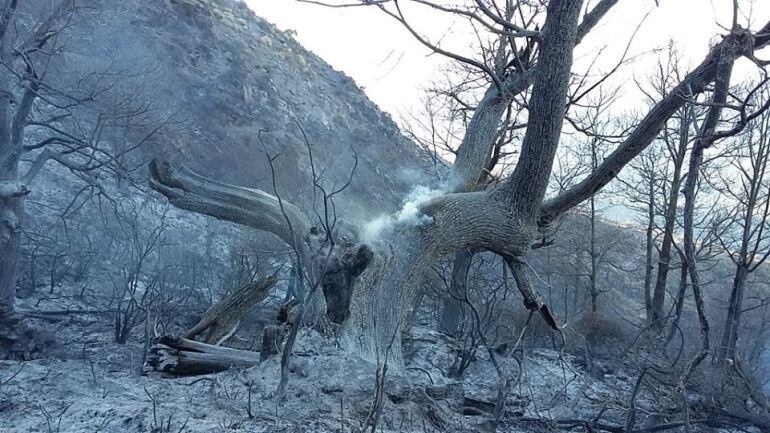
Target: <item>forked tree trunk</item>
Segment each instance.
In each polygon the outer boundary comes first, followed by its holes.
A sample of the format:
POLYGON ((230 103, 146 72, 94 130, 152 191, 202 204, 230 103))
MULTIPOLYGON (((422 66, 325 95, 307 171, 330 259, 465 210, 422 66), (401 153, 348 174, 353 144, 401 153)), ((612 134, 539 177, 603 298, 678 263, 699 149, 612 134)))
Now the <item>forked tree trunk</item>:
MULTIPOLYGON (((451 194, 427 204, 422 211, 434 221, 422 226, 405 226, 378 245, 374 245, 375 259, 356 281, 351 302, 351 317, 346 323, 343 335, 345 344, 370 359, 390 359, 401 364, 401 331, 427 270, 438 259, 468 248, 481 248, 497 252, 502 255, 520 257, 525 255, 537 233, 536 225, 519 225, 523 218, 511 218, 504 205, 492 199, 488 193, 451 194)), ((538 309, 544 305, 538 296, 530 292, 527 299, 528 307, 538 309)))
POLYGON ((688 165, 688 173, 683 192, 685 200, 683 213, 684 231, 684 253, 699 321, 701 334, 701 349, 690 362, 681 382, 683 388, 697 366, 707 357, 710 350, 710 327, 705 308, 697 262, 694 232, 694 215, 698 181, 704 158, 704 152, 715 143, 717 127, 720 119, 722 108, 726 103, 732 71, 737 52, 737 46, 724 46, 724 56, 717 62, 715 75, 716 79, 709 109, 698 133, 698 138, 693 145, 688 165))

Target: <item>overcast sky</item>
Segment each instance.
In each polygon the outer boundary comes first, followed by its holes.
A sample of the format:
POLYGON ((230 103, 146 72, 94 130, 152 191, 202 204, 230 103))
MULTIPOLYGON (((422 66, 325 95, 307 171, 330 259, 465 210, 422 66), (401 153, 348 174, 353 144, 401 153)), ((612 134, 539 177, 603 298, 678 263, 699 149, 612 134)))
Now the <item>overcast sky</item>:
MULTIPOLYGON (((380 107, 392 114, 395 119, 418 107, 424 88, 430 84, 447 59, 431 53, 413 39, 402 26, 374 8, 366 7, 332 9, 290 0, 244 0, 256 13, 284 30, 294 30, 300 43, 339 70, 352 77, 380 107)), ((730 26, 732 0, 660 0, 657 8, 654 0, 621 0, 576 51, 576 59, 590 59, 597 50, 605 47, 605 70, 614 65, 632 34, 645 15, 649 13, 632 45, 631 55, 666 46, 671 39, 675 42, 687 64, 694 65, 702 59, 712 41, 725 32, 719 25, 730 26)), ((470 53, 467 46, 469 38, 464 21, 454 17, 443 17, 433 12, 401 2, 406 16, 421 33, 456 51, 470 53)), ((770 19, 770 0, 741 0, 743 26, 749 23, 756 29, 770 19)), ((642 78, 651 74, 658 54, 652 53, 625 70, 616 83, 635 77, 642 78)), ((626 91, 629 98, 639 97, 632 85, 626 91)), ((752 69, 744 62, 740 65, 743 72, 752 69)))

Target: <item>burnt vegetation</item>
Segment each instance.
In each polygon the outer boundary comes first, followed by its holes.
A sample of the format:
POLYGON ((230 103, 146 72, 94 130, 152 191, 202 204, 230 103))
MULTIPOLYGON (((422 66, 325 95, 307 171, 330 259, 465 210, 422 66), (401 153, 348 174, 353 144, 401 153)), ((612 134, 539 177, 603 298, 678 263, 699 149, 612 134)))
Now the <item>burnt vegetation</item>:
POLYGON ((396 124, 369 102, 357 86, 236 0, 102 1, 0 0, 0 431, 82 431, 193 432, 216 431, 421 432, 443 431, 688 432, 770 432, 770 263, 770 79, 767 73, 770 23, 746 0, 715 8, 720 29, 700 60, 686 59, 673 43, 641 54, 634 51, 643 23, 624 41, 604 31, 627 0, 551 1, 297 0, 296 10, 371 10, 395 22, 422 47, 447 62, 425 94, 422 109, 396 124), (437 37, 416 11, 440 20, 469 40, 437 37), (640 96, 630 109, 627 94, 640 96))

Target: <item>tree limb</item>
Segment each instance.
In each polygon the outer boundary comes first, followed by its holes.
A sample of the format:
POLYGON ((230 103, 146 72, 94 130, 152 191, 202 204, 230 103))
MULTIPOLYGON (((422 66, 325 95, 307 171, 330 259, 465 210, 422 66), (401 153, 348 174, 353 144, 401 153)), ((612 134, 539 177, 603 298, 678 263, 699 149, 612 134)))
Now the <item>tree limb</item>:
POLYGON ((309 218, 294 204, 283 201, 284 214, 276 197, 261 190, 230 185, 203 177, 184 167, 174 172, 168 162, 155 159, 150 163, 150 187, 166 196, 173 205, 179 208, 203 214, 272 233, 291 245, 296 245, 301 250, 307 250, 303 246, 308 245, 313 226, 309 218), (287 223, 287 219, 291 222, 294 234, 287 223))
POLYGON ((712 48, 702 63, 690 73, 660 101, 656 103, 623 143, 618 146, 591 175, 568 190, 544 203, 541 212, 541 223, 547 223, 594 194, 617 176, 624 166, 635 157, 653 141, 663 127, 667 119, 688 102, 692 96, 704 92, 709 84, 714 81, 720 61, 733 61, 743 55, 747 55, 770 42, 770 22, 756 36, 746 32, 733 33, 727 36, 718 44, 712 48))

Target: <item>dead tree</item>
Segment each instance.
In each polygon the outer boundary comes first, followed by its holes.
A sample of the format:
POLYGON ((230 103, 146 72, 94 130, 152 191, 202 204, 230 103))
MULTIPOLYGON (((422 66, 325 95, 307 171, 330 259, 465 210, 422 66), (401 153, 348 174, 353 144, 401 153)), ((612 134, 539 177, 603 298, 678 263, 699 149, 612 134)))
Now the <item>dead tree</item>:
POLYGON ((234 367, 251 367, 261 362, 259 353, 250 351, 234 349, 181 338, 162 337, 157 339, 150 348, 143 368, 143 372, 159 372, 177 375, 184 375, 207 374, 225 370, 234 367))
MULTIPOLYGON (((704 93, 715 79, 719 67, 770 43, 770 22, 755 34, 745 30, 732 31, 711 48, 705 59, 651 107, 593 173, 560 194, 546 200, 545 196, 565 116, 573 48, 617 1, 602 0, 580 20, 582 5, 580 1, 551 0, 542 30, 525 29, 488 9, 473 8, 473 19, 480 20, 496 32, 509 34, 512 39, 526 37, 537 41, 537 59, 522 65, 514 61, 504 74, 497 74, 482 62, 449 53, 421 38, 404 17, 395 2, 364 2, 385 9, 422 41, 441 53, 475 66, 489 74, 492 81, 473 114, 451 170, 449 190, 444 194, 420 203, 418 223, 394 222, 396 229, 388 231, 370 245, 374 258, 353 284, 350 308, 351 314, 343 329, 342 342, 352 350, 375 360, 375 353, 391 353, 393 370, 403 366, 399 335, 427 271, 437 259, 468 249, 488 250, 504 257, 512 272, 526 308, 540 312, 550 324, 555 325, 547 307, 531 283, 524 260, 533 243, 548 233, 556 219, 594 194, 617 176, 621 169, 656 138, 668 119, 684 106, 692 96, 704 93), (501 119, 513 98, 530 88, 529 117, 517 165, 510 175, 493 188, 481 191, 472 190, 485 168, 501 119)), ((296 206, 264 192, 213 181, 184 169, 173 171, 168 163, 156 161, 151 164, 151 186, 178 207, 272 232, 298 250, 311 264, 318 246, 313 221, 296 206)))
MULTIPOLYGON (((701 349, 691 361, 681 380, 680 387, 684 390, 688 379, 703 360, 708 355, 710 348, 710 327, 705 308, 697 262, 696 250, 694 238, 694 214, 697 188, 701 168, 703 164, 705 151, 716 143, 720 137, 717 133, 723 106, 726 104, 729 92, 730 79, 732 74, 734 62, 727 57, 722 57, 716 65, 714 89, 709 101, 710 105, 705 118, 698 129, 698 137, 693 145, 688 164, 688 172, 683 191, 685 201, 683 214, 684 234, 684 253, 690 279, 700 326, 701 336, 701 349)), ((732 50, 728 47, 722 47, 723 50, 732 50)))
MULTIPOLYGON (((467 63, 458 62, 451 65, 444 82, 428 90, 425 100, 425 109, 421 116, 414 116, 413 121, 406 126, 406 134, 431 154, 435 163, 442 163, 448 154, 456 157, 461 144, 462 132, 473 116, 486 89, 491 85, 492 79, 487 72, 467 63)), ((511 98, 493 139, 492 147, 482 173, 474 186, 468 185, 468 190, 482 190, 494 186, 511 168, 512 157, 517 153, 515 142, 526 125, 525 117, 526 109, 522 98, 511 98)), ((468 291, 467 275, 478 251, 467 250, 456 253, 452 261, 452 277, 447 293, 443 293, 443 306, 438 326, 439 330, 453 336, 457 334, 465 315, 462 299, 466 298, 468 291)), ((512 56, 509 34, 501 33, 486 40, 484 35, 476 31, 480 43, 487 54, 485 60, 494 75, 502 75, 516 63, 523 66, 529 62, 534 41, 526 40, 521 52, 512 56)), ((513 3, 508 3, 500 13, 506 21, 511 21, 518 10, 513 3)), ((537 15, 540 11, 536 6, 530 13, 537 15)))
MULTIPOLYGON (((598 313, 598 296, 608 290, 602 288, 599 279, 599 275, 605 265, 613 265, 608 256, 617 240, 601 236, 597 227, 601 218, 600 202, 601 194, 597 194, 591 196, 585 205, 578 206, 575 213, 588 220, 588 232, 586 236, 579 232, 576 244, 569 253, 575 256, 575 269, 572 275, 587 281, 587 290, 590 300, 590 310, 592 314, 598 313), (582 255, 587 255, 587 263, 583 264, 582 255)), ((585 137, 585 141, 581 140, 575 143, 564 143, 563 148, 569 152, 566 158, 571 160, 567 165, 572 165, 574 170, 585 175, 593 174, 607 154, 612 139, 609 127, 610 120, 605 118, 605 112, 616 92, 605 92, 600 88, 596 100, 588 103, 589 107, 584 112, 577 115, 571 122, 585 137)), ((560 178, 560 183, 566 180, 560 178)))
MULTIPOLYGON (((738 140, 738 150, 734 151, 731 163, 739 177, 739 181, 732 179, 725 179, 724 186, 721 190, 735 205, 728 218, 731 227, 737 227, 738 230, 731 230, 719 239, 735 267, 735 270, 727 310, 725 325, 716 355, 717 361, 724 364, 730 361, 737 361, 737 347, 741 317, 747 282, 749 275, 762 265, 770 255, 770 245, 767 235, 770 212, 770 184, 767 171, 770 154, 770 114, 764 113, 747 127, 746 131, 738 140)), ((765 101, 759 100, 753 105, 762 105, 765 101)), ((766 90, 761 96, 768 98, 766 90)))
POLYGON ((221 344, 228 340, 237 330, 243 316, 266 298, 270 290, 277 283, 277 278, 273 275, 259 281, 248 283, 228 294, 208 309, 198 323, 179 337, 157 336, 148 350, 143 371, 148 372, 154 371, 184 375, 209 373, 223 370, 233 367, 247 367, 255 365, 277 352, 277 338, 279 334, 276 327, 265 327, 263 345, 261 353, 222 347, 221 344), (201 342, 192 339, 205 332, 205 336, 201 342))
POLYGON ((652 314, 652 288, 655 254, 659 235, 657 221, 659 205, 664 200, 662 185, 665 181, 665 175, 660 168, 664 159, 664 150, 657 144, 652 144, 630 164, 625 176, 619 178, 622 193, 628 204, 627 206, 638 213, 645 228, 645 252, 643 288, 643 293, 645 309, 645 318, 650 318, 652 314))
MULTIPOLYGON (((682 171, 690 143, 690 130, 695 112, 693 105, 685 105, 671 120, 661 132, 660 138, 668 153, 671 169, 663 183, 667 193, 664 199, 662 212, 664 225, 661 244, 659 248, 657 273, 652 294, 650 309, 647 316, 648 323, 653 329, 662 330, 665 324, 664 319, 665 299, 677 219, 677 214, 682 185, 683 175, 682 171)), ((656 93, 665 95, 665 90, 679 72, 676 57, 672 53, 673 59, 667 67, 667 76, 660 76, 655 84, 656 93)), ((681 270, 686 273, 684 265, 681 270)))
POLYGON ((26 2, 7 0, 0 7, 0 62, 3 66, 0 76, 0 252, 0 331, 0 359, 8 354, 20 334, 21 319, 14 307, 14 302, 21 246, 25 197, 33 191, 33 181, 48 164, 58 164, 89 185, 90 190, 101 193, 96 174, 104 171, 126 173, 121 158, 145 142, 158 129, 149 131, 144 138, 118 152, 113 151, 106 139, 109 130, 131 122, 126 121, 146 113, 149 106, 135 97, 137 87, 129 94, 124 93, 114 84, 119 71, 108 71, 112 78, 103 80, 108 74, 97 74, 78 77, 69 88, 56 66, 60 64, 67 30, 84 10, 75 0, 62 0, 55 2, 26 2), (28 17, 36 17, 36 21, 27 24, 28 17))

